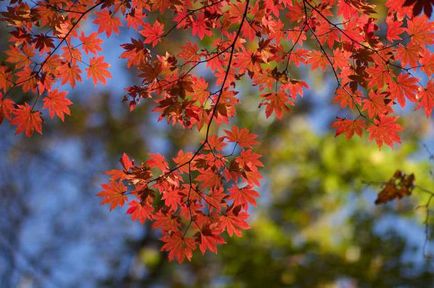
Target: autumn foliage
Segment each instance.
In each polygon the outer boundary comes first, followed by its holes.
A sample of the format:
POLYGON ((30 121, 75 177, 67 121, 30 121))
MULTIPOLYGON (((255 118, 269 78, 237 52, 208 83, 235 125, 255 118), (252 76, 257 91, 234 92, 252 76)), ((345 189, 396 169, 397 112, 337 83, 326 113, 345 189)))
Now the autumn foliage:
POLYGON ((16 127, 16 132, 29 136, 43 132, 43 117, 56 117, 63 121, 70 112, 71 101, 67 92, 85 79, 91 79, 95 85, 108 83, 112 75, 102 52, 103 39, 120 33, 120 28, 138 32, 129 42, 121 45, 124 51, 119 58, 141 78, 141 82, 126 88, 125 101, 132 112, 141 102, 152 103, 162 121, 203 132, 203 139, 193 151, 181 151, 171 160, 159 154, 152 154, 142 163, 136 163, 125 153, 121 158, 122 168, 108 171, 110 179, 98 194, 111 209, 127 206, 126 211, 135 222, 153 221, 153 227, 161 231, 162 250, 167 252, 170 260, 190 260, 195 250, 217 252, 217 245, 224 243, 223 233, 239 236, 249 227, 247 222, 249 207, 256 204, 260 179, 261 155, 255 152, 256 136, 246 129, 232 125, 231 120, 236 114, 240 81, 248 81, 258 89, 258 105, 268 117, 282 118, 284 114, 309 87, 305 80, 295 77, 304 68, 330 73, 335 80, 336 89, 333 101, 347 112, 345 117, 338 117, 333 124, 337 135, 343 134, 348 138, 365 134, 380 147, 385 144, 391 146, 400 142, 399 108, 410 104, 431 117, 434 104, 434 59, 429 47, 434 44, 433 24, 429 19, 432 5, 421 1, 389 0, 385 4, 387 11, 385 18, 377 15, 375 5, 362 0, 204 0, 200 1, 184 0, 167 1, 109 0, 105 1, 85 0, 73 1, 59 0, 31 1, 11 0, 1 14, 1 21, 7 24, 10 35, 4 63, 0 64, 0 122, 4 119, 16 127), (170 50, 158 54, 159 46, 176 33, 190 34, 180 47, 163 46, 170 50), (207 67, 211 77, 198 72, 198 67, 207 67), (228 129, 210 129, 225 123, 228 129), (91 26, 94 30, 85 29, 84 22, 91 26))

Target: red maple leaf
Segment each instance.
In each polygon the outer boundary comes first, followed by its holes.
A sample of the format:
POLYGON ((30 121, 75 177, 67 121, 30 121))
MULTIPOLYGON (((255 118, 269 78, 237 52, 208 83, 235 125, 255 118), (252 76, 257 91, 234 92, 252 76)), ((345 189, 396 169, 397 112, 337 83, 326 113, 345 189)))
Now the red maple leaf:
POLYGON ((201 41, 204 37, 205 36, 211 36, 212 34, 207 25, 206 19, 203 13, 201 13, 197 18, 192 21, 192 35, 197 35, 201 41))
POLYGON ((402 22, 394 21, 390 21, 390 18, 388 18, 387 21, 387 34, 386 36, 388 41, 392 42, 395 40, 401 40, 401 38, 399 35, 406 31, 405 30, 402 26, 403 23, 402 22))
POLYGON ((64 64, 57 67, 57 70, 59 74, 61 81, 62 85, 63 84, 69 83, 73 89, 75 86, 77 81, 81 82, 81 70, 77 64, 73 63, 64 63, 64 64))
POLYGON ((192 259, 193 252, 196 248, 196 244, 193 238, 184 237, 180 232, 176 232, 171 234, 167 234, 160 239, 165 243, 160 250, 164 251, 168 251, 169 253, 168 257, 170 261, 176 260, 178 263, 182 263, 185 258, 189 261, 192 259))
POLYGON ((121 158, 120 161, 124 169, 124 171, 127 171, 134 166, 134 161, 132 161, 126 153, 123 153, 121 158))
POLYGON ((47 96, 44 98, 43 103, 43 107, 47 109, 48 109, 50 117, 52 118, 56 115, 58 117, 63 121, 64 121, 64 115, 70 115, 70 110, 68 106, 72 105, 72 102, 68 99, 66 98, 67 92, 65 91, 60 91, 56 89, 54 90, 49 92, 47 96))
POLYGON ((129 203, 129 207, 127 210, 127 214, 130 214, 133 221, 138 221, 142 224, 147 220, 152 218, 152 214, 154 210, 154 208, 146 202, 143 204, 135 200, 134 200, 129 203))
POLYGON ((109 64, 104 61, 104 57, 103 56, 99 56, 99 57, 92 58, 91 57, 89 66, 87 69, 87 73, 88 77, 92 78, 95 85, 99 82, 103 83, 104 85, 106 82, 106 78, 111 78, 111 73, 107 70, 110 66, 109 64))
POLYGON ((402 127, 396 123, 397 117, 386 116, 382 116, 374 121, 374 125, 372 125, 368 128, 369 136, 369 140, 375 140, 380 149, 384 143, 392 147, 394 143, 400 143, 400 138, 398 132, 402 130, 402 127))
POLYGON ((253 190, 251 186, 248 186, 240 188, 235 185, 229 189, 229 199, 232 199, 234 202, 234 206, 242 205, 251 204, 256 207, 256 199, 259 195, 258 191, 253 190))
POLYGON ((5 91, 10 87, 12 83, 11 80, 11 75, 9 70, 8 67, 0 65, 0 92, 1 90, 5 91))
POLYGON ((231 236, 234 234, 239 237, 243 236, 242 235, 242 230, 246 230, 250 228, 249 224, 246 221, 249 215, 245 212, 241 212, 237 215, 233 214, 232 210, 228 215, 224 215, 220 216, 219 220, 220 222, 220 226, 222 230, 226 230, 229 236, 231 236))
POLYGON ((420 56, 419 55, 421 51, 419 46, 414 44, 415 43, 410 43, 409 45, 405 46, 400 45, 397 49, 396 52, 398 57, 401 61, 403 66, 416 66, 420 56))
POLYGON ((114 32, 118 34, 120 30, 118 29, 120 28, 122 24, 120 20, 110 11, 107 9, 94 13, 96 17, 93 23, 99 25, 98 32, 99 33, 105 32, 108 38, 109 37, 111 36, 112 32, 114 32))
POLYGON ((11 124, 17 126, 16 130, 16 134, 23 133, 28 137, 32 136, 35 131, 40 134, 42 134, 42 122, 41 113, 38 111, 33 111, 31 106, 27 102, 23 105, 19 105, 13 112, 14 116, 12 120, 11 119, 11 124))
POLYGON ((411 76, 406 73, 402 73, 397 77, 396 82, 392 80, 389 83, 390 90, 392 99, 397 99, 399 104, 403 107, 405 107, 406 97, 415 103, 416 99, 416 95, 418 90, 418 80, 411 76))
POLYGON ((223 238, 217 234, 215 234, 211 231, 208 229, 204 229, 204 230, 200 232, 199 237, 200 241, 199 248, 202 254, 203 254, 208 250, 214 253, 217 253, 217 245, 220 244, 224 244, 225 242, 223 238))
POLYGON ((153 24, 147 23, 146 22, 143 28, 139 33, 145 37, 144 43, 146 44, 150 44, 154 47, 156 46, 161 39, 162 36, 164 32, 164 24, 160 23, 157 19, 153 24))
POLYGON ((10 99, 3 99, 3 96, 1 92, 0 93, 0 124, 2 123, 3 119, 6 119, 10 121, 12 120, 15 103, 10 99))
POLYGON ((348 107, 354 110, 355 104, 360 105, 361 103, 361 98, 359 94, 359 93, 352 94, 348 91, 342 88, 340 88, 336 90, 335 98, 334 96, 333 101, 333 102, 338 103, 339 103, 340 107, 344 108, 348 107))
POLYGON ((236 126, 233 126, 231 130, 225 130, 227 139, 231 142, 235 142, 239 144, 242 147, 246 148, 250 148, 258 143, 256 139, 258 135, 252 134, 245 128, 240 129, 236 126))
POLYGON ((340 134, 344 133, 347 139, 350 139, 355 134, 362 136, 362 134, 365 128, 366 128, 366 124, 364 120, 360 119, 353 120, 340 118, 336 118, 338 119, 332 123, 332 127, 336 129, 336 136, 340 135, 340 134))
POLYGON ((428 83, 426 88, 422 90, 420 94, 419 93, 420 102, 418 106, 418 108, 424 108, 425 113, 427 117, 430 117, 432 112, 434 108, 434 80, 431 79, 428 83))
POLYGON ((369 94, 369 98, 364 100, 363 105, 363 109, 367 111, 369 117, 372 118, 377 115, 381 115, 386 114, 393 111, 389 104, 384 94, 371 91, 369 94))
POLYGON ((127 200, 128 198, 125 194, 126 190, 127 190, 125 186, 119 181, 111 181, 107 184, 103 184, 100 186, 104 189, 97 194, 98 196, 103 198, 101 202, 101 204, 107 204, 110 206, 110 210, 112 210, 117 207, 122 207, 127 200))
POLYGON ((100 51, 102 50, 101 45, 104 41, 98 37, 98 33, 94 32, 90 34, 87 36, 82 32, 79 38, 79 39, 82 43, 82 47, 86 54, 92 53, 95 54, 100 51))

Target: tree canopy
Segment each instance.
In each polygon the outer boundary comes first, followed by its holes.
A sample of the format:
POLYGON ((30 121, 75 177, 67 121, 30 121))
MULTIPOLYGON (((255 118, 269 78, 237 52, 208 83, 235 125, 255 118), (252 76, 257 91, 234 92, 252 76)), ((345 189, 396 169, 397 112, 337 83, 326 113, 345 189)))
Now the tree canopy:
MULTIPOLYGON (((252 206, 256 206, 262 177, 262 156, 256 147, 262 141, 248 129, 236 123, 240 103, 255 96, 258 109, 264 110, 265 117, 282 119, 309 89, 305 70, 331 73, 336 87, 332 101, 341 109, 331 125, 338 135, 343 134, 347 140, 365 134, 381 148, 385 145, 392 146, 401 142, 401 110, 410 107, 421 111, 430 119, 434 104, 432 72, 433 62, 430 46, 434 43, 431 1, 388 0, 383 7, 361 0, 335 0, 312 1, 308 0, 172 1, 95 1, 91 0, 69 1, 58 0, 40 1, 12 0, 7 3, 1 17, 9 32, 8 47, 4 52, 4 61, 0 66, 0 121, 6 120, 27 137, 43 132, 43 118, 58 118, 62 121, 70 114, 73 101, 67 97, 79 83, 89 79, 96 85, 115 81, 104 53, 104 41, 127 29, 135 32, 130 41, 121 45, 123 51, 119 56, 136 73, 135 84, 127 86, 123 99, 132 113, 145 102, 151 104, 159 120, 187 130, 195 129, 199 136, 195 148, 181 149, 173 155, 150 153, 143 159, 135 159, 124 152, 120 158, 121 167, 106 172, 110 178, 98 194, 111 209, 124 206, 134 222, 152 221, 152 227, 161 231, 162 250, 168 252, 169 260, 191 260, 194 250, 217 252, 217 245, 225 243, 224 234, 239 236, 250 227, 247 220, 252 206), (247 94, 244 84, 254 87, 247 94), (379 16, 380 7, 385 11, 379 16), (175 38, 179 43, 172 45, 175 38)), ((414 187, 414 177, 399 170, 385 187, 376 203, 382 203, 409 195, 414 187)), ((327 180, 329 189, 340 189, 335 180, 327 180)))

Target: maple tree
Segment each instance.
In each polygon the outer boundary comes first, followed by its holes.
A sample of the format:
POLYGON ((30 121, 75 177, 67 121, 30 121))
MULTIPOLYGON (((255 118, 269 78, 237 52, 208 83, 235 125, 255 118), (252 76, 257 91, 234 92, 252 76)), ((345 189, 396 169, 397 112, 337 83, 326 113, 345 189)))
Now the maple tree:
POLYGON ((343 134, 348 138, 366 133, 380 147, 385 144, 391 146, 400 142, 399 108, 411 103, 430 117, 434 106, 433 57, 430 47, 434 42, 430 1, 387 0, 387 15, 384 20, 376 15, 376 5, 360 0, 237 0, 168 1, 110 0, 105 1, 83 0, 75 1, 57 0, 35 1, 10 0, 0 19, 10 28, 9 48, 5 52, 5 62, 0 65, 0 121, 5 119, 16 127, 16 132, 30 136, 36 132, 42 134, 43 112, 61 119, 70 114, 68 92, 87 76, 95 84, 106 84, 111 77, 110 67, 102 54, 103 35, 110 37, 120 32, 120 26, 139 32, 129 43, 121 44, 124 51, 120 56, 129 68, 134 68, 142 82, 126 88, 124 99, 131 111, 144 100, 155 103, 154 112, 171 124, 202 131, 203 139, 193 151, 181 151, 171 160, 159 154, 150 154, 147 160, 139 164, 124 153, 121 158, 122 169, 108 170, 109 182, 102 185, 102 203, 114 208, 128 205, 127 213, 136 221, 153 221, 153 227, 162 231, 163 251, 168 251, 169 259, 179 261, 190 260, 195 250, 217 252, 217 245, 224 243, 223 233, 239 236, 249 227, 247 222, 249 206, 256 204, 261 176, 261 155, 253 151, 258 138, 245 128, 232 125, 231 120, 235 115, 241 81, 248 81, 257 88, 259 96, 258 107, 264 107, 266 117, 282 118, 284 114, 308 88, 307 82, 296 77, 298 71, 307 66, 314 70, 331 71, 337 83, 334 102, 347 111, 347 117, 338 117, 333 124, 337 135, 343 134), (190 34, 181 47, 159 54, 156 48, 167 41, 168 36, 178 32, 190 34), (205 77, 197 70, 205 66, 213 77, 205 77), (83 24, 91 21, 96 30, 89 33, 83 24), (214 129, 213 125, 226 125, 227 129, 214 129), (14 96, 18 90, 29 97, 14 96))

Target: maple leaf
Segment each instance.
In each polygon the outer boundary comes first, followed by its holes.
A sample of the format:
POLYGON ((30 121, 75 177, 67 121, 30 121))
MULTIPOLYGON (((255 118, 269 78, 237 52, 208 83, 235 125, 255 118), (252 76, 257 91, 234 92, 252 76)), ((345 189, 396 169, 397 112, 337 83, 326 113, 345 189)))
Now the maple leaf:
POLYGON ((340 134, 344 133, 347 139, 351 139, 354 134, 356 134, 360 136, 362 136, 363 131, 366 127, 366 124, 364 120, 360 119, 353 120, 340 118, 336 118, 338 119, 332 123, 332 127, 336 129, 336 136, 340 135, 340 134))
POLYGON ((348 62, 351 58, 352 53, 351 52, 344 49, 335 49, 333 52, 333 63, 337 68, 341 68, 341 69, 346 66, 348 62))
POLYGON ((402 73, 397 77, 396 82, 392 80, 389 83, 390 90, 392 99, 397 99, 399 104, 403 107, 405 106, 405 96, 409 99, 414 102, 416 101, 416 96, 418 88, 418 80, 411 76, 406 73, 402 73))
POLYGON ((404 67, 408 65, 411 66, 416 66, 419 59, 419 56, 420 50, 419 46, 414 44, 409 44, 411 45, 404 46, 400 46, 398 47, 396 52, 398 57, 401 61, 404 67))
POLYGON ((153 48, 154 47, 158 44, 162 37, 164 32, 164 24, 159 22, 157 19, 152 25, 149 23, 145 23, 144 27, 143 28, 140 32, 141 35, 145 37, 144 43, 147 44, 151 44, 153 48))
POLYGON ((418 95, 420 99, 420 104, 419 102, 418 108, 424 108, 425 113, 427 117, 430 117, 432 112, 434 108, 434 80, 431 79, 428 83, 426 88, 422 90, 420 94, 418 95))
POLYGON ((367 111, 370 118, 372 118, 377 115, 381 115, 386 114, 393 111, 392 110, 392 109, 388 103, 388 102, 384 94, 376 93, 372 90, 369 94, 369 98, 364 100, 363 105, 363 109, 367 111))
MULTIPOLYGON (((427 50, 422 53, 422 57, 419 61, 421 65, 424 65, 421 68, 424 73, 425 71, 425 74, 430 75, 434 74, 434 53, 431 53, 431 52, 427 50)), ((1 84, 0 86, 1 88, 1 84)))
POLYGON ((398 132, 402 130, 402 127, 396 123, 397 117, 387 116, 380 116, 379 119, 374 119, 374 125, 372 125, 368 128, 369 136, 369 140, 375 140, 380 149, 384 143, 392 147, 394 143, 400 143, 400 138, 398 132))
POLYGON ((63 57, 66 61, 67 63, 74 64, 74 63, 82 61, 82 55, 80 50, 76 48, 72 47, 68 47, 64 46, 66 47, 62 47, 63 53, 63 57))
POLYGON ((11 85, 12 84, 10 72, 8 68, 6 66, 0 65, 0 90, 6 91, 11 85))
POLYGON ((379 193, 376 200, 375 199, 375 204, 383 204, 393 200, 397 198, 399 199, 403 197, 411 195, 412 191, 415 187, 414 184, 415 178, 414 174, 407 175, 401 171, 397 170, 389 181, 386 182, 383 188, 379 193))
POLYGON ((134 161, 132 161, 126 153, 123 153, 121 157, 120 161, 124 169, 124 171, 129 171, 130 169, 130 168, 134 167, 134 161))
POLYGON ((289 110, 288 105, 287 107, 288 100, 289 102, 287 95, 281 91, 276 92, 278 93, 268 93, 264 95, 260 95, 267 100, 260 105, 266 105, 265 113, 267 118, 271 116, 274 112, 277 118, 277 119, 281 119, 283 117, 283 113, 285 110, 289 110))
POLYGON ((201 174, 197 176, 197 180, 200 182, 202 187, 207 188, 207 187, 210 188, 215 187, 221 185, 221 179, 220 175, 216 174, 214 171, 210 170, 206 170, 201 173, 201 174))
POLYGON ((258 143, 256 140, 257 136, 258 135, 252 134, 245 128, 240 129, 236 126, 233 126, 231 130, 225 130, 227 136, 226 136, 229 141, 238 143, 241 147, 248 148, 250 148, 258 143))
POLYGON ((310 61, 309 61, 313 70, 320 68, 323 70, 325 70, 328 64, 327 59, 323 54, 321 51, 311 51, 310 56, 310 61))
POLYGON ((108 63, 104 62, 104 58, 103 56, 99 56, 99 57, 92 58, 91 57, 89 66, 87 69, 87 73, 88 77, 92 78, 95 85, 99 82, 103 83, 104 85, 106 82, 106 78, 111 78, 111 73, 107 70, 110 66, 108 63))
POLYGON ((15 64, 17 68, 20 68, 28 66, 33 63, 32 62, 31 58, 35 55, 32 49, 28 46, 24 46, 24 48, 20 49, 19 48, 14 46, 10 46, 8 50, 6 50, 6 54, 7 56, 6 61, 12 64, 15 64))
MULTIPOLYGON (((186 163, 192 158, 193 154, 190 152, 185 153, 183 150, 179 150, 176 156, 176 157, 173 158, 174 163, 178 166, 179 166, 182 164, 186 163)), ((188 165, 185 165, 179 168, 181 172, 189 172, 188 165)))
POLYGON ((99 33, 105 32, 107 36, 109 38, 114 31, 117 35, 120 32, 119 28, 120 28, 122 24, 120 20, 112 13, 109 10, 105 9, 104 10, 97 12, 95 12, 95 17, 96 17, 93 23, 99 25, 98 32, 99 33))
MULTIPOLYGON (((369 75, 369 86, 374 87, 375 85, 378 89, 382 89, 385 84, 389 82, 391 77, 389 73, 389 69, 386 66, 382 65, 376 65, 366 69, 366 71, 369 75)), ((376 93, 377 95, 381 95, 382 94, 376 93)))
POLYGON ((79 39, 82 43, 83 51, 87 54, 91 53, 95 54, 102 50, 101 45, 104 41, 98 37, 98 33, 94 32, 90 34, 87 36, 82 32, 79 38, 79 39))
POLYGON ((162 195, 162 200, 164 200, 165 204, 170 210, 175 211, 177 211, 176 210, 181 202, 182 196, 179 194, 177 189, 171 189, 170 187, 166 187, 163 192, 162 195))
POLYGON ((392 42, 396 40, 401 40, 400 34, 401 35, 406 30, 402 27, 402 23, 400 22, 393 21, 389 21, 390 18, 388 18, 387 23, 388 29, 387 27, 387 32, 386 36, 388 41, 392 42))
POLYGON ((197 53, 199 49, 198 45, 195 43, 188 41, 181 49, 181 50, 177 56, 185 61, 191 61, 195 62, 199 60, 201 58, 200 57, 197 53))
POLYGON ((430 22, 428 18, 426 17, 415 17, 410 21, 408 23, 408 32, 411 36, 411 41, 420 46, 429 45, 430 45, 434 44, 433 22, 430 22))
POLYGON ((207 82, 202 78, 197 78, 193 80, 194 82, 193 89, 192 98, 197 101, 202 105, 204 105, 209 98, 210 94, 207 88, 208 88, 208 82, 207 82))
POLYGON ((15 107, 14 108, 15 104, 11 99, 3 99, 3 96, 1 92, 0 93, 0 124, 2 123, 3 119, 6 119, 10 121, 12 120, 13 114, 15 107))
POLYGON ((121 45, 122 48, 126 50, 121 54, 120 58, 127 59, 127 66, 128 68, 134 66, 141 66, 145 64, 149 58, 150 54, 149 50, 145 48, 143 41, 140 41, 133 38, 131 38, 131 43, 126 43, 121 45))
POLYGON ((149 155, 149 159, 145 162, 148 167, 157 168, 163 172, 167 171, 169 168, 164 156, 158 153, 152 153, 149 155))
POLYGON ((70 110, 68 106, 72 105, 72 102, 68 99, 66 98, 67 92, 65 91, 60 91, 56 89, 54 90, 49 92, 47 96, 44 98, 43 103, 44 103, 43 107, 47 109, 48 109, 50 117, 52 118, 56 115, 58 117, 63 121, 64 121, 64 115, 70 115, 70 110))
POLYGON ((250 150, 244 150, 246 151, 241 151, 240 155, 235 160, 238 165, 244 170, 242 174, 244 178, 248 183, 252 185, 259 186, 259 180, 262 178, 258 170, 259 167, 263 167, 262 163, 259 159, 261 155, 250 150))
POLYGON ((26 137, 30 137, 35 131, 40 134, 42 134, 42 122, 41 113, 38 111, 33 111, 32 107, 27 103, 23 105, 19 105, 13 112, 14 115, 12 121, 11 119, 11 124, 17 126, 16 130, 16 134, 24 133, 26 137))
POLYGON ((140 9, 137 4, 133 4, 136 8, 134 11, 133 9, 134 13, 130 13, 125 16, 125 19, 127 23, 128 28, 131 28, 137 31, 138 29, 139 31, 139 27, 143 26, 145 23, 146 16, 145 12, 140 9))
POLYGON ((224 141, 225 138, 223 137, 219 137, 216 135, 210 135, 208 139, 208 143, 211 149, 219 151, 222 151, 226 145, 226 144, 224 141))
POLYGON ((356 95, 351 95, 349 92, 342 88, 339 88, 336 90, 335 97, 333 98, 333 102, 338 103, 339 103, 340 107, 344 108, 348 107, 352 109, 356 108, 355 107, 355 104, 360 105, 361 103, 361 98, 359 93, 354 94, 356 95))
POLYGON ((243 236, 242 235, 242 230, 246 230, 250 228, 249 224, 245 221, 248 217, 248 214, 245 212, 241 212, 237 214, 239 215, 235 215, 231 212, 230 214, 226 215, 221 215, 219 219, 219 223, 222 230, 226 230, 229 236, 231 236, 234 234, 239 237, 243 236))
POLYGON ((155 10, 159 9, 157 10, 161 13, 163 12, 171 6, 172 2, 172 0, 151 0, 149 1, 151 4, 153 9, 155 10))
POLYGON ((211 189, 207 196, 206 194, 204 197, 206 200, 207 204, 208 204, 213 208, 214 208, 218 211, 222 205, 224 202, 225 204, 225 198, 227 198, 227 194, 225 192, 221 187, 222 186, 218 186, 215 188, 211 189))
POLYGON ((126 175, 124 171, 123 170, 113 169, 105 172, 105 174, 109 175, 111 180, 122 180, 126 179, 126 175))
POLYGON ((182 263, 186 258, 189 262, 192 259, 193 252, 196 248, 196 243, 193 238, 183 237, 181 233, 178 232, 170 234, 167 234, 160 239, 165 243, 160 250, 164 251, 168 251, 169 253, 168 257, 169 261, 173 261, 175 258, 178 263, 182 263))
POLYGON ((147 220, 152 218, 152 214, 154 209, 152 206, 147 203, 142 204, 135 200, 134 200, 129 203, 129 207, 127 210, 127 214, 130 214, 133 221, 138 221, 142 224, 147 220))
POLYGON ((111 181, 107 184, 102 184, 101 186, 103 190, 98 193, 97 196, 102 197, 101 205, 102 204, 107 204, 110 206, 110 210, 112 210, 117 207, 122 207, 127 200, 128 198, 125 194, 126 190, 127 190, 124 184, 123 184, 119 181, 111 181))
POLYGON ((200 241, 199 248, 202 254, 204 254, 208 250, 216 254, 217 252, 217 245, 219 244, 223 244, 225 243, 224 239, 220 236, 215 234, 208 228, 207 228, 200 232, 199 237, 200 241))
POLYGON ((206 36, 211 36, 212 34, 207 25, 206 19, 203 13, 202 13, 193 21, 192 22, 192 35, 197 35, 201 40, 206 36))
POLYGON ((154 219, 153 225, 152 223, 153 228, 161 229, 163 232, 166 231, 176 231, 179 229, 180 223, 179 223, 177 218, 172 215, 173 214, 164 213, 160 210, 155 214, 153 216, 153 221, 154 219))
POLYGON ((237 187, 239 186, 233 185, 229 190, 230 196, 228 197, 234 201, 234 206, 242 205, 251 204, 256 207, 256 199, 259 195, 260 194, 256 191, 251 188, 253 187, 248 186, 241 188, 237 187))
POLYGON ((42 34, 35 35, 34 39, 33 40, 35 44, 35 48, 42 52, 50 51, 50 49, 55 47, 53 43, 53 40, 46 35, 41 33, 42 34))
POLYGON ((64 84, 69 83, 73 89, 75 87, 77 80, 79 83, 82 79, 81 78, 81 70, 77 64, 73 63, 64 63, 64 64, 57 67, 57 72, 58 72, 61 79, 61 83, 64 84))

